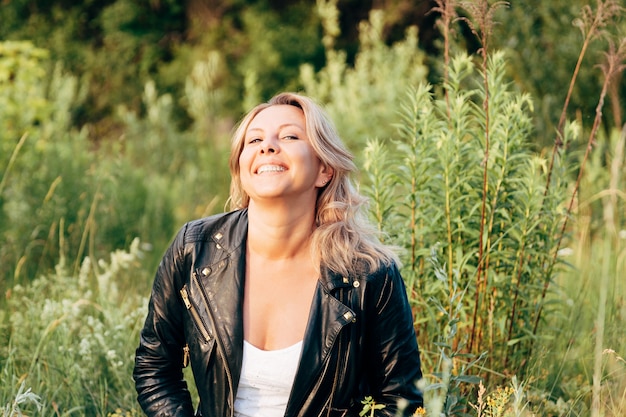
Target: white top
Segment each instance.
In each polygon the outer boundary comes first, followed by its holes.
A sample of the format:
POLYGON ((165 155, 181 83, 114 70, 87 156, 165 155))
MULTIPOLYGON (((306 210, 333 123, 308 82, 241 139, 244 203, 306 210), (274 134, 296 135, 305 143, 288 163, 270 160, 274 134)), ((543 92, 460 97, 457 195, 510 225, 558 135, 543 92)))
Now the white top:
POLYGON ((285 412, 298 365, 302 347, 302 341, 283 349, 266 351, 258 348, 244 340, 242 370, 234 406, 235 417, 283 417, 285 412))

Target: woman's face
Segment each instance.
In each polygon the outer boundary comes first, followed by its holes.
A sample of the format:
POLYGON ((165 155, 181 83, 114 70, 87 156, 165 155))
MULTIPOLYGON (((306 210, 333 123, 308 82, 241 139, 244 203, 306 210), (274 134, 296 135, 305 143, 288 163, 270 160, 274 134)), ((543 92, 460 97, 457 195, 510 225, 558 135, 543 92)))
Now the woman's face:
POLYGON ((289 105, 274 105, 259 112, 251 121, 245 133, 243 148, 239 158, 239 173, 242 186, 252 201, 269 201, 273 199, 287 199, 294 202, 315 204, 318 187, 322 187, 330 175, 314 151, 306 132, 306 122, 302 109, 289 105))

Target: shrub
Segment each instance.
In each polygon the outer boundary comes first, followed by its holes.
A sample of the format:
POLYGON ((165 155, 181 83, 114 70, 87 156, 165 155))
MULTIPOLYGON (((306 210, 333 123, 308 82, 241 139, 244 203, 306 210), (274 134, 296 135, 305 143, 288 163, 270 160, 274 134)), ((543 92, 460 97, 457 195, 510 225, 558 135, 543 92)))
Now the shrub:
POLYGON ((317 8, 325 28, 326 65, 316 73, 313 65, 304 65, 301 69, 301 81, 307 94, 322 102, 347 144, 359 154, 367 138, 388 138, 393 132, 393 125, 400 120, 398 116, 398 97, 402 97, 408 87, 426 79, 426 68, 423 64, 424 54, 417 48, 417 30, 414 26, 407 30, 405 39, 390 46, 385 45, 382 35, 384 16, 382 10, 371 11, 369 21, 362 23, 359 28, 359 47, 353 65, 348 64, 346 52, 334 50, 334 43, 339 31, 336 1, 320 1, 317 8))
POLYGON ((88 138, 87 129, 75 130, 71 124, 71 112, 83 102, 84 90, 76 78, 65 74, 60 66, 49 76, 45 73, 47 53, 27 43, 0 43, 0 74, 0 97, 5 109, 0 117, 0 175, 0 257, 2 286, 31 280, 52 268, 61 255, 75 260, 75 270, 85 254, 102 255, 114 249, 128 245, 135 236, 145 236, 156 241, 169 239, 172 232, 171 201, 159 198, 166 190, 121 155, 102 158, 88 138))
MULTIPOLYGON (((375 220, 391 241, 403 244, 403 272, 415 310, 417 329, 422 346, 437 346, 440 352, 426 351, 423 359, 427 369, 438 368, 441 357, 455 358, 455 373, 465 368, 463 363, 480 358, 482 365, 506 374, 522 373, 535 339, 549 336, 535 326, 538 304, 542 303, 544 282, 553 280, 555 270, 546 267, 557 249, 557 230, 562 221, 562 210, 567 184, 559 174, 546 196, 546 161, 531 151, 532 120, 531 116, 532 102, 529 96, 511 91, 505 78, 505 62, 503 53, 494 53, 489 60, 485 76, 490 93, 488 107, 483 105, 487 91, 471 58, 463 55, 454 58, 449 69, 448 100, 436 97, 430 86, 422 84, 414 89, 405 100, 402 112, 403 120, 392 146, 371 140, 365 151, 365 170, 370 185, 366 188, 375 220)), ((566 138, 571 139, 575 132, 571 125, 566 138)))
POLYGON ((26 386, 40 400, 22 405, 22 411, 33 411, 37 406, 39 415, 65 414, 96 415, 104 416, 118 408, 138 410, 131 376, 135 344, 146 313, 148 288, 144 285, 139 293, 128 290, 138 288, 137 281, 145 283, 145 272, 140 263, 142 255, 139 241, 135 240, 127 251, 112 252, 108 261, 85 258, 77 275, 72 274, 73 267, 62 257, 54 272, 40 277, 26 286, 16 286, 7 294, 7 307, 4 314, 0 360, 1 379, 0 404, 12 404, 26 386))

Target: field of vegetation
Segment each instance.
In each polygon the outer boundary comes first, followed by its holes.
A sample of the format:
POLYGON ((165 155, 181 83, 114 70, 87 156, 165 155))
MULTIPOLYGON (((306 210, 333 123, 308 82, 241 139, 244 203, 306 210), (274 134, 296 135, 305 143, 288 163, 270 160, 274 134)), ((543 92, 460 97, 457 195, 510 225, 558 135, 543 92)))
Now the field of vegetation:
MULTIPOLYGON (((185 221, 223 211, 228 197, 228 139, 238 118, 253 105, 281 90, 299 90, 323 103, 361 166, 358 183, 369 199, 371 216, 390 243, 399 246, 422 355, 427 416, 517 417, 550 416, 618 417, 626 415, 626 140, 626 10, 615 0, 569 0, 512 2, 435 0, 424 10, 423 2, 392 0, 366 5, 340 0, 285 2, 265 0, 179 1, 77 1, 10 0, 0 4, 0 404, 2 416, 141 416, 131 376, 138 333, 144 321, 153 273, 172 236, 185 221)), ((376 408, 364 403, 364 416, 376 408)))

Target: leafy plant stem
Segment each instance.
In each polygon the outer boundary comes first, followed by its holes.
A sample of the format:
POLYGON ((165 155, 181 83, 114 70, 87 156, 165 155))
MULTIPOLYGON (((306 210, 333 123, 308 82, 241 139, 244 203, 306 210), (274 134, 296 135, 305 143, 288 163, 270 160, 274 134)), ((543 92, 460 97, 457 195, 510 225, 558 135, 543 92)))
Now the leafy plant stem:
MULTIPOLYGON (((450 192, 451 192, 450 185, 450 179, 449 166, 446 164, 444 178, 445 176, 445 211, 446 215, 447 237, 447 247, 446 251, 447 255, 447 271, 449 290, 449 294, 453 295, 453 248, 451 215, 450 192)), ((450 315, 452 315, 452 311, 450 309, 450 315)), ((449 306, 452 306, 451 301, 449 306)))
POLYGON ((444 50, 443 80, 446 109, 448 120, 451 124, 451 111, 449 93, 448 89, 449 81, 450 49, 450 26, 452 21, 455 16, 455 0, 436 0, 437 6, 432 10, 441 13, 442 21, 439 25, 442 31, 444 50))
POLYGON ((480 52, 482 56, 482 70, 484 90, 483 108, 485 115, 484 148, 483 167, 483 182, 481 204, 481 212, 479 228, 478 251, 478 263, 476 275, 476 284, 475 303, 472 321, 472 327, 469 345, 469 352, 473 351, 477 328, 478 312, 480 308, 480 298, 486 287, 487 272, 485 267, 484 250, 484 245, 488 189, 489 145, 490 124, 489 109, 489 85, 487 65, 488 52, 488 36, 489 28, 487 27, 488 3, 486 0, 482 0, 480 4, 482 11, 482 19, 483 25, 480 36, 482 45, 480 52))
MULTIPOLYGON (((520 290, 523 267, 525 255, 526 234, 526 230, 524 230, 524 234, 522 238, 521 246, 519 250, 518 257, 519 262, 516 264, 517 270, 512 274, 515 278, 515 288, 509 321, 509 325, 507 333, 507 340, 510 341, 513 335, 513 329, 516 318, 519 294, 520 290)), ((509 352, 510 348, 508 346, 505 350, 504 361, 503 361, 505 369, 507 368, 509 360, 509 352)))

